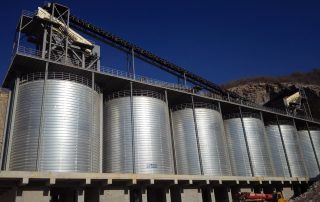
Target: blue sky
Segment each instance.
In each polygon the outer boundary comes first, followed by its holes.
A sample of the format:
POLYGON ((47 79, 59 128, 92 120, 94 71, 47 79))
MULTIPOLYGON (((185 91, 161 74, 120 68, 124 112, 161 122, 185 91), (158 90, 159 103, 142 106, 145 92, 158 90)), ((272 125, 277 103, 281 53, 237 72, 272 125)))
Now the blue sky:
MULTIPOLYGON (((216 83, 223 83, 230 80, 261 75, 285 75, 296 71, 305 72, 320 66, 320 1, 282 0, 271 0, 197 1, 182 0, 178 1, 169 0, 153 1, 139 0, 135 1, 113 0, 100 1, 92 0, 85 3, 78 3, 86 1, 57 1, 70 7, 73 14, 144 48, 172 62, 216 83)), ((0 29, 0 75, 1 81, 8 67, 12 48, 12 44, 15 27, 22 9, 35 10, 37 6, 43 5, 43 1, 21 1, 14 0, 2 2, 0 17, 1 24, 0 29)), ((121 69, 125 69, 125 54, 102 46, 102 60, 104 65, 121 69)), ((137 72, 154 78, 163 79, 163 74, 148 65, 137 62, 137 72)))

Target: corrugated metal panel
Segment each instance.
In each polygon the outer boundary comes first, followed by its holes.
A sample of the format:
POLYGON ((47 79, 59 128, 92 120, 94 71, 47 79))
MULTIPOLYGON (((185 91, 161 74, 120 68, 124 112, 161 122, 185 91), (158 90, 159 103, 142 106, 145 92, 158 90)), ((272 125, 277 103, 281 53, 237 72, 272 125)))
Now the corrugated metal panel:
POLYGON ((134 129, 135 165, 135 171, 138 173, 173 173, 173 162, 171 140, 169 118, 168 108, 165 102, 159 99, 149 97, 139 96, 133 97, 134 129))
POLYGON ((290 167, 291 173, 293 177, 298 176, 306 176, 307 174, 305 170, 304 161, 303 162, 298 142, 298 134, 297 130, 294 125, 284 124, 280 124, 280 127, 284 142, 285 147, 287 152, 288 162, 290 167))
POLYGON ((306 166, 307 172, 309 177, 317 177, 315 176, 319 175, 319 169, 317 163, 315 154, 313 150, 312 144, 310 138, 308 130, 302 130, 297 132, 300 134, 298 135, 299 139, 299 142, 302 149, 301 148, 303 158, 306 166))
POLYGON ((10 160, 10 165, 9 169, 12 170, 31 171, 35 171, 36 169, 37 156, 38 140, 40 124, 40 118, 42 101, 43 81, 35 81, 20 86, 18 94, 17 101, 14 127, 12 141, 10 160))
POLYGON ((107 101, 104 105, 104 127, 103 150, 103 157, 104 161, 103 164, 103 168, 104 172, 117 173, 129 173, 133 172, 132 139, 131 113, 130 97, 123 97, 107 101))
POLYGON ((174 139, 175 151, 176 161, 177 173, 180 174, 201 175, 200 163, 198 150, 197 145, 197 140, 195 131, 195 127, 193 115, 193 110, 189 108, 184 109, 176 111, 172 113, 172 120, 174 139))
POLYGON ((156 98, 145 96, 133 96, 134 152, 134 158, 132 161, 132 129, 131 120, 130 97, 123 97, 110 100, 105 103, 105 135, 104 133, 105 141, 104 143, 105 151, 104 171, 108 172, 132 172, 132 162, 135 161, 135 173, 173 173, 173 162, 170 129, 168 109, 165 102, 156 98))
POLYGON ((195 112, 199 141, 200 150, 201 154, 203 170, 203 175, 215 175, 226 176, 231 175, 231 171, 229 158, 227 150, 227 147, 223 122, 221 114, 215 110, 203 108, 195 108, 195 112))
MULTIPOLYGON (((195 108, 195 112, 197 127, 203 170, 204 175, 226 176, 231 174, 229 159, 226 146, 225 134, 222 117, 220 113, 212 109, 204 108, 195 108)), ((176 152, 177 166, 179 174, 195 174, 200 171, 199 164, 199 156, 196 156, 198 153, 196 137, 196 132, 194 124, 194 119, 192 109, 186 108, 173 112, 173 123, 176 152)))
POLYGON ((244 117, 243 122, 245 129, 250 156, 253 170, 254 174, 254 176, 274 176, 273 166, 269 155, 270 149, 268 146, 266 138, 265 128, 263 123, 260 119, 248 117, 244 117))
POLYGON ((274 176, 273 166, 269 154, 269 148, 267 143, 266 136, 263 123, 260 119, 251 117, 243 117, 243 123, 246 134, 244 134, 241 118, 232 118, 225 120, 225 124, 226 132, 228 139, 229 149, 230 155, 233 174, 239 176, 252 176, 251 169, 250 160, 251 158, 251 162, 253 171, 255 176, 274 176), (247 146, 245 136, 247 139, 247 146), (249 152, 247 149, 248 146, 249 152), (250 153, 250 159, 249 158, 250 153))
POLYGON ((278 176, 290 177, 290 174, 285 154, 284 147, 282 143, 281 136, 278 125, 268 125, 270 126, 266 126, 266 129, 271 152, 271 158, 273 162, 274 165, 275 175, 278 176))
POLYGON ((19 90, 16 113, 15 127, 13 135, 12 149, 10 165, 10 170, 36 170, 36 164, 38 141, 40 142, 39 151, 39 170, 46 171, 71 172, 98 172, 99 166, 99 137, 100 121, 93 123, 95 120, 99 120, 100 105, 95 104, 99 102, 100 96, 96 91, 82 84, 64 80, 55 80, 49 79, 46 83, 46 92, 44 96, 42 127, 40 126, 43 80, 27 82, 21 85, 19 90), (39 131, 42 135, 39 141, 39 131))
POLYGON ((229 149, 231 165, 233 175, 238 176, 252 176, 249 157, 247 149, 242 125, 241 120, 240 118, 231 118, 233 119, 228 119, 224 121, 226 133, 228 141, 228 145, 229 149))
POLYGON ((320 130, 310 130, 310 133, 314 146, 318 161, 320 161, 320 130))

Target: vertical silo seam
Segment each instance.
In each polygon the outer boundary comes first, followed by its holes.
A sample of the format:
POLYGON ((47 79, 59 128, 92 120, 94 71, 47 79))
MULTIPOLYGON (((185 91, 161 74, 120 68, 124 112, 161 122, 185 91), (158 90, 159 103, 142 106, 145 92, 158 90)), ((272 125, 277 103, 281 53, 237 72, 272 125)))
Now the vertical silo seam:
POLYGON ((48 62, 46 62, 46 66, 44 78, 43 83, 42 96, 41 101, 40 118, 39 130, 38 139, 37 153, 36 162, 36 166, 35 171, 39 171, 39 164, 41 152, 42 135, 43 131, 43 119, 44 113, 43 115, 43 110, 45 106, 46 90, 46 82, 48 78, 48 62))
POLYGON ((308 122, 306 122, 307 129, 309 137, 312 147, 315 157, 318 168, 319 172, 320 170, 320 165, 318 157, 316 151, 315 147, 311 134, 308 122))
POLYGON ((312 139, 314 144, 315 144, 315 153, 317 157, 318 160, 320 160, 320 128, 317 127, 315 128, 310 129, 310 128, 309 126, 311 136, 312 139))
POLYGON ((174 135, 173 125, 172 118, 172 111, 171 108, 169 112, 170 116, 170 122, 171 138, 172 149, 173 155, 174 171, 175 174, 178 174, 177 170, 177 166, 176 157, 174 138, 175 138, 174 135))
POLYGON ((132 138, 131 140, 132 146, 131 144, 132 152, 132 159, 131 157, 132 163, 132 172, 135 173, 136 173, 136 170, 135 165, 136 167, 135 158, 135 140, 134 136, 135 138, 134 125, 134 117, 133 104, 134 106, 133 99, 133 84, 134 83, 130 82, 130 113, 131 117, 129 118, 131 118, 130 123, 131 121, 131 134, 132 138))
POLYGON ((276 119, 278 128, 280 135, 283 148, 285 155, 288 168, 289 173, 291 177, 293 177, 289 161, 286 147, 285 145, 283 136, 279 121, 278 115, 276 115, 276 119))
MULTIPOLYGON (((309 175, 308 170, 306 165, 305 160, 303 157, 303 155, 301 145, 300 143, 297 144, 298 148, 298 151, 300 155, 301 158, 302 156, 301 160, 304 168, 305 174, 308 176, 309 175)), ((296 124, 294 118, 292 118, 292 120, 294 127, 296 131, 297 140, 299 140, 299 135, 298 133, 296 124)))
POLYGON ((92 129, 91 133, 94 135, 90 136, 91 138, 91 150, 90 148, 92 161, 92 166, 91 170, 94 171, 100 171, 100 163, 101 165, 100 156, 102 155, 100 152, 100 141, 101 143, 100 134, 100 116, 102 108, 100 107, 101 97, 101 92, 99 89, 96 94, 95 87, 95 74, 96 73, 92 72, 91 89, 92 89, 91 94, 92 105, 91 108, 91 125, 92 129))
POLYGON ((20 83, 20 79, 18 76, 15 80, 14 90, 14 94, 12 100, 13 98, 13 104, 11 114, 12 114, 10 122, 10 126, 9 131, 10 129, 9 135, 8 150, 7 157, 8 155, 6 162, 6 170, 9 170, 11 162, 11 155, 12 142, 15 122, 16 109, 17 105, 17 100, 19 89, 20 83))
POLYGON ((100 112, 99 116, 100 118, 99 122, 100 126, 99 132, 100 132, 99 136, 100 138, 100 142, 99 147, 100 145, 99 151, 100 155, 99 160, 100 160, 99 171, 101 174, 103 171, 103 141, 104 143, 103 130, 104 121, 103 112, 103 102, 104 98, 103 93, 100 93, 100 103, 99 101, 100 108, 100 112))
MULTIPOLYGON (((272 172, 274 176, 275 174, 275 168, 273 160, 272 161, 271 147, 269 143, 267 135, 268 135, 266 131, 265 124, 262 112, 260 110, 260 115, 262 122, 264 125, 263 129, 264 131, 264 141, 266 142, 268 154, 270 160, 272 172)), ((267 171, 266 172, 267 174, 267 171)))
POLYGON ((200 166, 200 170, 202 176, 204 173, 202 161, 201 149, 199 141, 199 137, 198 130, 197 120, 195 112, 194 100, 193 96, 191 96, 192 106, 193 118, 194 122, 194 126, 196 138, 197 147, 198 151, 198 155, 200 166))
POLYGON ((168 118, 169 124, 170 140, 171 152, 170 156, 172 157, 173 173, 176 174, 176 169, 175 154, 174 147, 173 136, 172 123, 172 119, 171 112, 169 107, 169 103, 168 99, 167 90, 165 90, 165 101, 167 106, 166 110, 167 108, 167 115, 166 115, 169 119, 168 118))
POLYGON ((92 89, 90 98, 91 98, 91 127, 91 134, 90 138, 91 144, 90 148, 91 156, 91 170, 98 171, 99 173, 101 161, 100 160, 101 153, 100 152, 100 140, 101 142, 100 135, 100 114, 102 109, 100 108, 100 104, 99 102, 101 101, 100 90, 96 93, 95 92, 95 74, 96 73, 92 72, 91 85, 91 89, 92 89))
MULTIPOLYGON (((91 113, 91 117, 94 122, 94 113, 93 106, 94 108, 93 97, 94 96, 93 93, 90 97, 91 101, 91 109, 92 107, 91 113)), ((92 171, 93 165, 93 148, 92 148, 90 150, 91 161, 90 162, 90 168, 92 171)), ((94 89, 94 74, 95 73, 91 72, 91 77, 92 81, 91 88, 94 89)), ((93 135, 94 129, 94 123, 92 122, 90 126, 90 130, 93 135)), ((90 143, 91 147, 94 147, 93 146, 93 139, 91 135, 90 138, 90 143)))
POLYGON ((252 175, 253 176, 255 176, 255 173, 253 168, 251 156, 248 143, 246 132, 246 130, 243 119, 242 111, 241 106, 239 106, 240 116, 242 126, 244 137, 246 147, 249 160, 250 167, 252 175))
POLYGON ((226 161, 227 166, 229 169, 230 175, 232 175, 233 171, 231 164, 230 154, 228 146, 228 138, 226 134, 224 123, 224 121, 222 117, 222 113, 221 104, 222 103, 218 102, 218 108, 220 115, 221 113, 222 123, 222 129, 224 130, 224 134, 222 136, 223 140, 225 144, 224 147, 226 149, 224 149, 226 153, 227 163, 226 161))

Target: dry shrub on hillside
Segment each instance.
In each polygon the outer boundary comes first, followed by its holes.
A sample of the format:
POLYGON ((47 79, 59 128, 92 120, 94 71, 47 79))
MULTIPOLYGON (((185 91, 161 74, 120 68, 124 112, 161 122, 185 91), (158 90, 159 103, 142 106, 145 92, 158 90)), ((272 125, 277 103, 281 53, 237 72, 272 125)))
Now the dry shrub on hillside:
POLYGON ((263 76, 251 78, 245 78, 233 81, 228 82, 225 84, 221 85, 222 87, 227 89, 230 88, 250 83, 294 83, 320 85, 320 68, 316 68, 318 69, 314 69, 310 72, 304 73, 299 72, 295 72, 287 76, 273 77, 263 76))

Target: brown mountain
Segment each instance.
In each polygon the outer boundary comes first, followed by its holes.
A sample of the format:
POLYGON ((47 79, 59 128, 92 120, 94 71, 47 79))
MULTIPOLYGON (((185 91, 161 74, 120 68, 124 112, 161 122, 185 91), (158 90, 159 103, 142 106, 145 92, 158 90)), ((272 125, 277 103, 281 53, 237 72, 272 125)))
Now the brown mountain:
POLYGON ((305 92, 308 99, 307 100, 310 106, 312 114, 315 118, 320 118, 320 69, 315 69, 310 72, 304 73, 297 72, 291 74, 287 76, 273 77, 264 77, 266 76, 251 78, 246 78, 234 81, 229 82, 221 86, 240 95, 244 97, 253 102, 263 105, 274 107, 283 108, 283 98, 292 94, 300 89, 304 89, 305 92))
MULTIPOLYGON (((7 91, 3 89, 0 88, 0 148, 2 148, 2 142, 4 129, 6 114, 7 110, 8 98, 9 95, 7 91)), ((1 155, 1 151, 0 149, 0 153, 1 155)))

